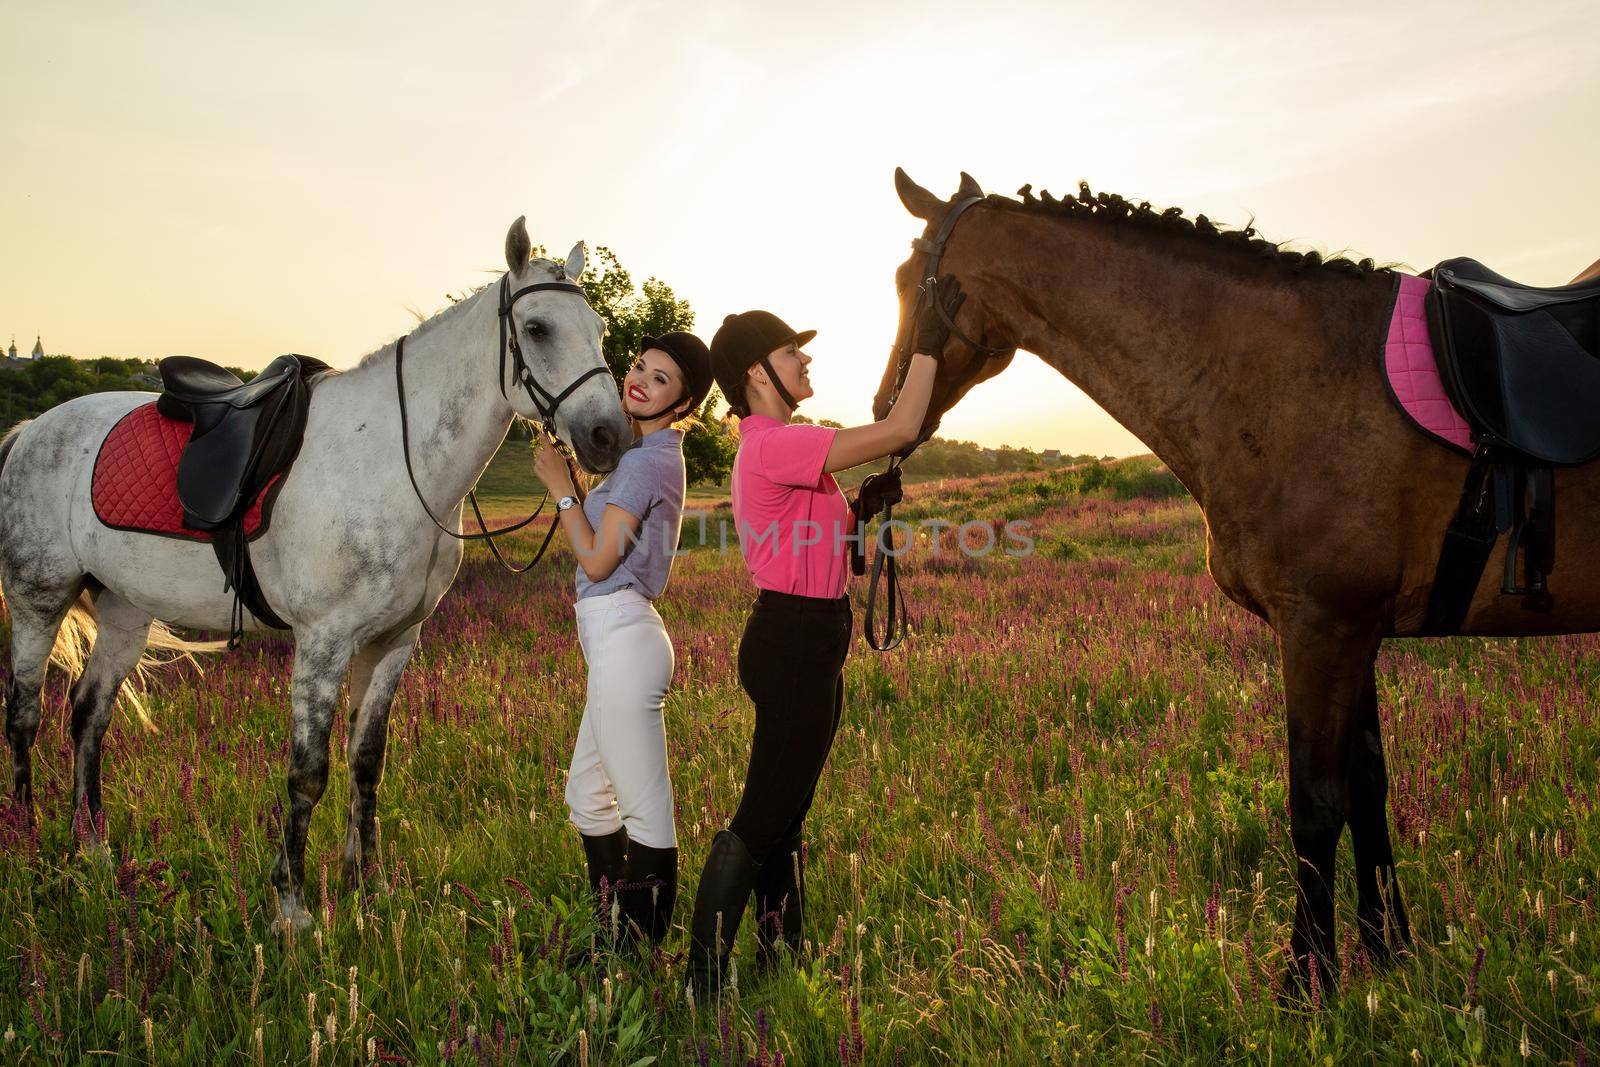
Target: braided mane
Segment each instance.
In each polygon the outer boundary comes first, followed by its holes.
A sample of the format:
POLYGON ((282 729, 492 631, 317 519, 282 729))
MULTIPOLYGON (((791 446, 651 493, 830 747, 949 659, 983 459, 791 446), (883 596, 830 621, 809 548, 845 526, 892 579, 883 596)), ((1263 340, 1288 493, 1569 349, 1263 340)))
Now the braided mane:
POLYGON ((996 195, 988 197, 990 202, 1034 212, 1093 219, 1106 223, 1125 223, 1186 235, 1273 262, 1286 270, 1297 273, 1314 270, 1361 276, 1387 269, 1378 267, 1370 257, 1356 261, 1341 255, 1325 256, 1316 251, 1295 251, 1260 237, 1252 222, 1241 229, 1224 228, 1203 214, 1188 219, 1179 206, 1157 211, 1149 201, 1132 202, 1115 193, 1094 193, 1086 182, 1080 182, 1077 196, 1058 199, 1043 189, 1036 198, 1029 183, 1018 190, 1019 201, 996 195))

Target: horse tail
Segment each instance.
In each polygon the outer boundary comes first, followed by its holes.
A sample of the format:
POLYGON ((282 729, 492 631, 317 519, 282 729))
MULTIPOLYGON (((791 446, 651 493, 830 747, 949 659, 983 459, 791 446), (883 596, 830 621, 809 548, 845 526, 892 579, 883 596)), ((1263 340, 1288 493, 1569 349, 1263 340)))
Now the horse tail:
MULTIPOLYGON (((124 682, 122 691, 139 720, 148 728, 155 730, 146 699, 146 685, 154 669, 185 659, 201 672, 196 655, 226 649, 227 641, 192 641, 181 638, 159 620, 151 624, 145 652, 124 682)), ((67 612, 58 631, 48 659, 49 665, 59 668, 71 679, 81 676, 87 665, 98 631, 92 600, 86 589, 76 599, 67 612)), ((31 420, 24 420, 0 436, 0 474, 19 435, 31 420)), ((0 601, 5 593, 0 588, 0 601)))
POLYGON ((196 655, 226 650, 228 646, 227 640, 194 641, 182 638, 161 621, 155 620, 151 624, 146 643, 146 650, 123 685, 123 692, 131 708, 140 721, 153 732, 158 732, 149 712, 146 696, 146 687, 154 670, 186 659, 201 677, 205 673, 196 655))
POLYGON ((59 668, 70 679, 75 679, 83 673, 97 634, 97 626, 88 592, 83 591, 69 609, 59 628, 48 659, 48 665, 59 668))
MULTIPOLYGON (((123 683, 122 694, 139 721, 152 732, 157 730, 149 709, 147 686, 154 670, 187 659, 199 674, 204 674, 196 655, 227 649, 226 640, 196 641, 181 638, 162 622, 153 620, 146 644, 146 650, 123 683)), ((86 667, 98 630, 92 602, 86 589, 69 609, 59 629, 49 657, 49 664, 60 669, 71 679, 81 676, 86 667)))

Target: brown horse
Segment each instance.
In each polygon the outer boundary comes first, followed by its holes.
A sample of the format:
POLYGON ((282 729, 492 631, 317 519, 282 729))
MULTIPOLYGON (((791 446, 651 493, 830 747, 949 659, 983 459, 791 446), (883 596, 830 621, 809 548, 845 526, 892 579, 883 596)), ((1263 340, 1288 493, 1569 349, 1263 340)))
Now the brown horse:
MULTIPOLYGON (((1371 958, 1384 961, 1410 941, 1387 822, 1387 782, 1375 685, 1374 658, 1384 637, 1416 634, 1422 623, 1445 530, 1456 509, 1470 463, 1413 428, 1391 402, 1380 365, 1395 275, 1372 265, 1283 250, 1246 230, 1223 232, 1210 222, 1087 190, 1074 199, 989 197, 969 207, 950 236, 939 271, 953 273, 969 296, 956 322, 972 343, 953 338, 944 356, 924 433, 975 384, 1002 371, 1018 347, 1042 357, 1154 450, 1193 494, 1207 521, 1208 570, 1227 597, 1267 621, 1278 637, 1287 705, 1291 833, 1298 864, 1290 979, 1304 984, 1315 960, 1326 983, 1337 976, 1333 894, 1336 846, 1346 824, 1352 835, 1361 935, 1371 958)), ((1556 634, 1600 629, 1600 568, 1586 548, 1600 538, 1600 465, 1556 472, 1561 508, 1553 611, 1533 614, 1498 592, 1505 538, 1489 562, 1461 633, 1482 635, 1556 634)), ((984 194, 965 173, 956 199, 944 202, 896 171, 897 190, 930 241, 956 201, 984 194)), ((911 295, 928 266, 925 242, 896 272, 901 294, 911 295)), ((874 407, 881 418, 896 384, 892 358, 874 407)))

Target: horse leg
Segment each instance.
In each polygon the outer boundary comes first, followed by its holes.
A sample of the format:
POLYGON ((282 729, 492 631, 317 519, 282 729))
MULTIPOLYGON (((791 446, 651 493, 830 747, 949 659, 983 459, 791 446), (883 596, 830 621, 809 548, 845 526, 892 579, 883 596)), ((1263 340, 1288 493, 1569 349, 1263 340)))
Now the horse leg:
POLYGON ((353 889, 360 884, 364 866, 377 860, 375 837, 376 796, 383 769, 390 709, 401 675, 415 647, 421 624, 409 628, 394 640, 375 642, 359 650, 353 662, 350 692, 351 711, 347 753, 350 778, 350 802, 342 862, 346 884, 353 889))
POLYGON ((50 656, 63 620, 77 593, 76 588, 65 596, 35 597, 21 596, 14 581, 7 592, 12 624, 12 656, 11 675, 6 687, 6 734, 12 753, 13 797, 26 808, 31 807, 34 792, 31 765, 31 753, 40 721, 40 695, 50 656))
POLYGON ((1376 628, 1355 630, 1348 621, 1317 612, 1279 628, 1288 719, 1290 824, 1297 863, 1297 895, 1288 974, 1291 986, 1305 987, 1311 979, 1310 967, 1317 967, 1321 987, 1330 990, 1337 974, 1334 903, 1335 860, 1338 841, 1349 815, 1349 756, 1352 725, 1359 719, 1363 681, 1370 681, 1378 640, 1376 628))
POLYGON ((1410 941, 1409 924, 1397 881, 1387 814, 1388 784, 1378 709, 1375 676, 1369 673, 1362 689, 1360 714, 1354 725, 1357 735, 1352 743, 1350 779, 1350 823, 1358 897, 1358 917, 1361 935, 1368 956, 1375 964, 1387 964, 1395 951, 1403 951, 1410 941))
POLYGON ((145 651, 152 617, 110 591, 102 589, 94 599, 98 628, 86 668, 71 690, 72 715, 71 734, 74 746, 74 820, 82 819, 81 839, 86 851, 104 851, 104 842, 100 839, 101 804, 101 743, 112 716, 121 685, 145 651))
POLYGON ((303 903, 304 858, 310 818, 326 787, 328 772, 328 738, 344 675, 352 654, 347 640, 340 637, 312 634, 297 642, 292 681, 292 728, 287 789, 289 803, 280 852, 271 877, 281 918, 293 932, 308 928, 315 921, 303 903))

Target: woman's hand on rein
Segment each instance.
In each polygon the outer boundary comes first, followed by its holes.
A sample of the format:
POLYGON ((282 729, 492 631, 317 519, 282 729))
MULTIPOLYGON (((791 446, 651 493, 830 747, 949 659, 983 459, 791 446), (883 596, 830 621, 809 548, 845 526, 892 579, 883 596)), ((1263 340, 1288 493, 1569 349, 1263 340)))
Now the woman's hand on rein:
POLYGON ((568 459, 561 453, 554 439, 542 433, 542 440, 538 441, 534 461, 534 472, 549 493, 557 498, 576 494, 576 485, 568 459))

